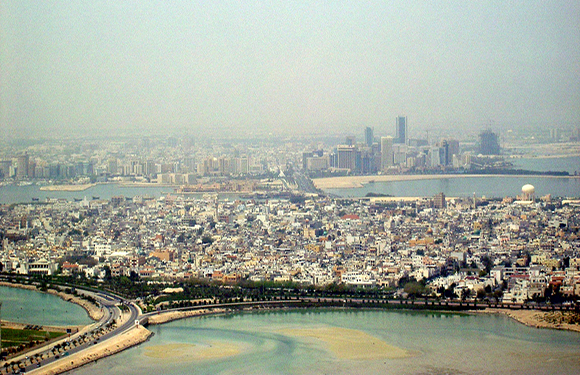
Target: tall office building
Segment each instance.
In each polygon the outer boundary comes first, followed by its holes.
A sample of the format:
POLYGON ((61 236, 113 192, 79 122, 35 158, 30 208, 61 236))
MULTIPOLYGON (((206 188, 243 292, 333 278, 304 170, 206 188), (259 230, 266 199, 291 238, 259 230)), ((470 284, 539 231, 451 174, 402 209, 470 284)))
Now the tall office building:
POLYGON ((408 117, 398 116, 396 119, 396 138, 394 139, 394 143, 407 144, 408 137, 407 118, 408 117))
POLYGON ((389 136, 385 137, 381 137, 381 170, 385 170, 393 166, 393 137, 389 136))
POLYGON ((373 129, 370 127, 366 127, 365 130, 365 142, 368 147, 371 147, 374 141, 373 129))
POLYGON ((434 207, 439 209, 446 208, 446 199, 445 194, 441 192, 441 193, 435 195, 434 200, 433 198, 434 207))
POLYGON ((500 148, 498 136, 497 134, 488 129, 479 134, 479 153, 483 155, 500 155, 500 148))
POLYGON ((29 157, 30 156, 26 153, 23 155, 21 155, 17 157, 17 178, 23 178, 28 177, 29 157))
POLYGON ((4 161, 0 161, 0 178, 6 178, 10 177, 10 171, 12 167, 12 161, 10 160, 2 160, 4 161))
POLYGON ((449 144, 447 140, 443 140, 441 144, 441 151, 442 151, 440 155, 441 164, 445 166, 447 166, 451 164, 453 154, 450 153, 450 148, 449 144))
POLYGON ((356 147, 347 145, 340 145, 337 147, 338 161, 338 168, 345 169, 349 169, 354 172, 356 168, 356 147))

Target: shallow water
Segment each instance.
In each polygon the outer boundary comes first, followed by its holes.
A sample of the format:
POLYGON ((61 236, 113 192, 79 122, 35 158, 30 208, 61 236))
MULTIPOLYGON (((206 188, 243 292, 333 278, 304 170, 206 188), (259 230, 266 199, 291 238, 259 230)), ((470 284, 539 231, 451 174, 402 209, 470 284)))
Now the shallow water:
POLYGON ((381 373, 404 374, 485 374, 489 373, 542 374, 550 373, 567 374, 580 373, 580 334, 562 331, 533 329, 515 322, 503 316, 400 312, 369 310, 307 310, 215 316, 187 319, 149 328, 156 334, 147 343, 74 371, 76 375, 97 373, 120 374, 231 374, 262 373, 267 374, 362 374, 381 373), (316 332, 320 329, 343 336, 353 332, 355 337, 372 337, 372 341, 384 343, 390 352, 393 347, 404 350, 412 355, 389 357, 388 353, 382 358, 358 360, 340 355, 333 350, 329 342, 304 335, 296 335, 296 331, 316 332), (203 356, 212 348, 226 348, 224 356, 203 356), (151 353, 167 352, 165 359, 151 353))
POLYGON ((86 325, 92 322, 83 308, 73 303, 67 302, 56 296, 45 293, 24 289, 0 286, 1 319, 7 321, 39 325, 63 326, 76 325, 86 325))

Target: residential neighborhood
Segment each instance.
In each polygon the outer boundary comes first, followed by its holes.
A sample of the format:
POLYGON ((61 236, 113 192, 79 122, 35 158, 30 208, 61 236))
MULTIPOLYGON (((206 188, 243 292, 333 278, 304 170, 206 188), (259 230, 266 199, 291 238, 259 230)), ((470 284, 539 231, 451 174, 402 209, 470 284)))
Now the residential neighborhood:
POLYGON ((47 202, 0 206, 0 227, 2 231, 2 248, 0 258, 2 271, 20 274, 80 275, 97 280, 123 276, 133 279, 177 281, 201 279, 224 284, 234 284, 243 280, 285 282, 319 286, 342 284, 358 288, 400 288, 397 293, 409 293, 401 287, 410 281, 423 283, 429 295, 468 299, 485 298, 508 302, 540 301, 557 295, 562 301, 580 295, 580 205, 576 202, 546 197, 540 200, 446 198, 442 193, 435 197, 399 200, 395 198, 332 198, 324 196, 293 196, 287 199, 262 199, 218 198, 217 194, 192 195, 171 193, 159 198, 137 196, 129 199, 121 196, 108 200, 86 198, 80 201, 56 199, 47 202))

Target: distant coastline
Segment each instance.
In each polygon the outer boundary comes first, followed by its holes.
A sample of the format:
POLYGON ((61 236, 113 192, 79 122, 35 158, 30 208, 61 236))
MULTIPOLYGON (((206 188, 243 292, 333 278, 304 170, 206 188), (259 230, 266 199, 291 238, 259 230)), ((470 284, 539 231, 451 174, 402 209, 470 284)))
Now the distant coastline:
POLYGON ((421 174, 419 175, 377 175, 355 176, 345 176, 321 178, 312 179, 314 184, 318 189, 341 189, 360 188, 367 184, 374 182, 386 182, 407 181, 452 178, 474 178, 497 177, 515 178, 530 177, 552 178, 563 179, 576 179, 580 176, 562 176, 541 174, 533 175, 509 174, 421 174))
POLYGON ((43 186, 38 190, 45 191, 60 191, 67 192, 84 191, 97 185, 95 183, 91 183, 89 184, 67 185, 55 185, 43 186))

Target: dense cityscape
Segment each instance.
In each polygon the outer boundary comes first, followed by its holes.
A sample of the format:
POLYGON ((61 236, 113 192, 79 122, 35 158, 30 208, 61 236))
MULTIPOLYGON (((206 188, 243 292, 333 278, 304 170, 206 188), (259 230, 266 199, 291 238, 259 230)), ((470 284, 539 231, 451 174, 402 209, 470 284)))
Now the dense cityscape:
MULTIPOLYGON (((191 137, 144 137, 48 139, 35 141, 6 142, 0 153, 0 176, 5 183, 64 183, 85 184, 110 182, 133 183, 152 183, 166 185, 192 185, 221 182, 227 179, 268 178, 277 177, 291 170, 300 170, 312 177, 349 175, 447 173, 511 173, 518 172, 510 162, 511 158, 527 155, 542 155, 574 153, 580 136, 578 128, 554 129, 547 131, 506 132, 501 143, 499 133, 486 128, 474 134, 464 134, 461 139, 451 138, 444 130, 430 136, 411 138, 407 117, 396 117, 395 126, 384 127, 382 134, 396 134, 377 137, 372 127, 361 128, 361 135, 330 136, 314 138, 302 137, 265 137, 252 140, 229 140, 195 139, 191 137)), ((266 183, 259 188, 280 188, 266 183)), ((242 190, 229 186, 223 190, 242 190)), ((252 190, 251 186, 245 186, 243 190, 252 190)), ((215 191, 216 186, 204 189, 215 191)))
POLYGON ((420 0, 317 2, 98 1, 83 2, 3 0, 0 10, 0 374, 74 375, 289 374, 580 374, 580 51, 580 2, 573 0, 468 2, 457 0, 427 2, 420 0))

